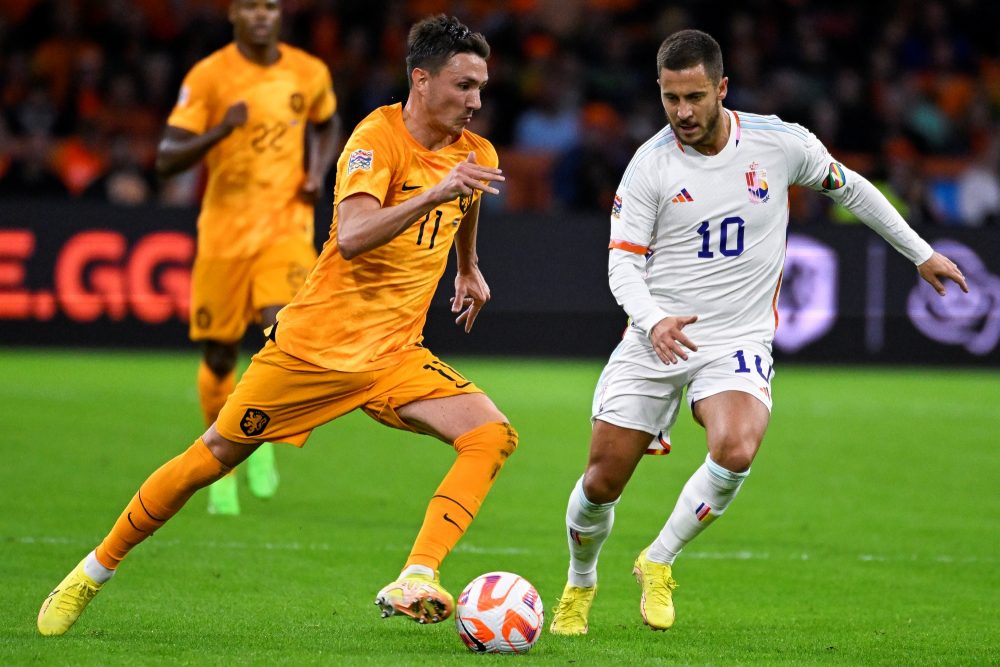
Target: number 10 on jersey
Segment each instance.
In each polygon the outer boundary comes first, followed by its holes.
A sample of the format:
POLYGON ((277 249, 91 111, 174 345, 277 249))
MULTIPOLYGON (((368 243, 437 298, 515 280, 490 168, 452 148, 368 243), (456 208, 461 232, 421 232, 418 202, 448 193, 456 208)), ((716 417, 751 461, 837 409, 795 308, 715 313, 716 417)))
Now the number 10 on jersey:
POLYGON ((718 234, 717 250, 722 256, 731 257, 739 256, 744 250, 744 231, 745 221, 736 215, 723 219, 717 230, 713 230, 710 221, 701 222, 697 232, 701 237, 701 249, 698 253, 698 258, 712 258, 716 255, 713 246, 713 232, 718 234))

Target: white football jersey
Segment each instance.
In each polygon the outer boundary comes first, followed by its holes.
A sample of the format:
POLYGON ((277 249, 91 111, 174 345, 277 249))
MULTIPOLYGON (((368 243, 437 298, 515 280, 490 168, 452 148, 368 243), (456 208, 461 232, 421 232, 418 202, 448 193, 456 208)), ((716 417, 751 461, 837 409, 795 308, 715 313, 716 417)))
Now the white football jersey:
POLYGON ((729 141, 717 155, 707 156, 679 143, 669 125, 639 148, 622 177, 612 208, 609 270, 614 295, 632 318, 632 332, 645 338, 656 323, 665 316, 698 315, 698 321, 684 328, 689 338, 698 346, 749 339, 770 345, 777 325, 777 301, 785 255, 789 186, 797 184, 821 191, 855 209, 867 208, 868 214, 861 217, 914 262, 927 260, 932 251, 886 202, 871 202, 871 183, 839 164, 812 133, 797 124, 782 122, 780 118, 725 110, 731 120, 729 141), (644 259, 639 270, 649 294, 629 300, 629 288, 614 273, 624 263, 644 259))

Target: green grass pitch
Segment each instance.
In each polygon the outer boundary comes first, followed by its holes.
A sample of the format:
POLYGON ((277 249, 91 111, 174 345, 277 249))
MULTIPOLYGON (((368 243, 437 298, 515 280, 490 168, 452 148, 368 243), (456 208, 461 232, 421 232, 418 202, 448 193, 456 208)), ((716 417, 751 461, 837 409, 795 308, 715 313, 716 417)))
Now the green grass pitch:
MULTIPOLYGON (((0 665, 198 665, 483 664, 512 659, 524 664, 843 665, 979 665, 999 662, 1000 529, 1000 375, 995 371, 778 367, 772 425, 747 483, 727 514, 690 546, 676 563, 678 624, 668 633, 652 633, 640 623, 637 586, 629 574, 634 555, 658 533, 684 481, 705 455, 703 434, 685 410, 673 435, 674 453, 644 460, 617 510, 616 527, 602 554, 600 587, 586 638, 562 638, 544 633, 534 651, 524 657, 476 656, 466 652, 450 621, 433 627, 379 617, 371 599, 400 569, 432 491, 453 459, 449 449, 436 441, 384 428, 357 412, 318 430, 302 452, 286 446, 277 452, 283 482, 276 498, 263 503, 242 491, 243 515, 237 519, 208 516, 204 492, 133 554, 66 637, 42 638, 35 631, 35 615, 44 596, 104 534, 139 484, 154 467, 188 446, 201 431, 194 384, 197 355, 0 350, 0 420, 4 426, 0 471, 0 665)), ((520 432, 521 442, 469 532, 444 564, 442 581, 454 594, 481 572, 499 569, 517 572, 536 584, 549 611, 561 590, 567 568, 563 520, 567 495, 586 462, 591 392, 603 361, 446 359, 487 390, 520 432)))

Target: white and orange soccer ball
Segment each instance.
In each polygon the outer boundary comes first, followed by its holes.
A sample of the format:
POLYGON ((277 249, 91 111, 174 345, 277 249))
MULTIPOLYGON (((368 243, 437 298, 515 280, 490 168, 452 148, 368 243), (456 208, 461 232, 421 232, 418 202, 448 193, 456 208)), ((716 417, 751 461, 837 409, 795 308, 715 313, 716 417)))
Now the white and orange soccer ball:
POLYGON ((499 571, 484 574, 471 581, 458 597, 455 613, 458 634, 469 649, 478 653, 525 653, 535 644, 541 634, 544 621, 543 604, 537 591, 531 583, 517 574, 499 571))

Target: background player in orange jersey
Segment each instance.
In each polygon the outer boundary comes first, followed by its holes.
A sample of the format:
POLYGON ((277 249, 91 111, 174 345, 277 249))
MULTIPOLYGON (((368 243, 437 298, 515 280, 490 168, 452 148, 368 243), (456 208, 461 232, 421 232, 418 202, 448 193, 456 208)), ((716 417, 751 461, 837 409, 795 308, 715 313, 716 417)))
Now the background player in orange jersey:
POLYGON ((436 285, 444 273, 450 247, 455 246, 458 261, 452 310, 468 333, 491 293, 478 267, 476 237, 481 194, 499 192, 490 183, 504 181, 493 145, 465 128, 481 105, 480 94, 487 81, 488 43, 454 18, 438 16, 417 23, 409 34, 407 63, 410 91, 406 103, 377 108, 353 131, 339 160, 331 235, 304 286, 280 313, 263 349, 256 355, 212 426, 190 448, 158 469, 143 483, 102 543, 82 560, 45 600, 38 615, 38 630, 45 635, 64 634, 130 551, 177 512, 194 493, 227 473, 266 441, 303 445, 312 429, 358 408, 387 426, 434 436, 453 447, 458 456, 428 504, 424 520, 399 578, 379 591, 375 600, 384 617, 401 614, 423 623, 442 621, 453 613, 453 598, 439 582, 438 567, 472 522, 503 464, 517 446, 518 436, 505 417, 480 389, 422 346, 422 330, 436 285))
MULTIPOLYGON (((234 29, 234 41, 196 64, 186 76, 158 151, 157 170, 164 178, 184 170, 205 158, 209 176, 198 224, 198 249, 193 274, 190 338, 203 344, 203 358, 198 371, 198 392, 206 424, 211 426, 235 384, 235 370, 239 345, 251 321, 266 328, 274 324, 276 313, 297 293, 316 258, 313 241, 314 207, 339 144, 340 128, 330 74, 324 63, 300 50, 278 41, 281 15, 279 0, 234 0, 229 13, 234 29)), ((278 482, 272 447, 268 442, 257 450, 246 465, 249 490, 260 498, 272 497, 278 482)), ((209 512, 221 514, 239 514, 239 501, 235 475, 231 473, 209 488, 209 512)))

